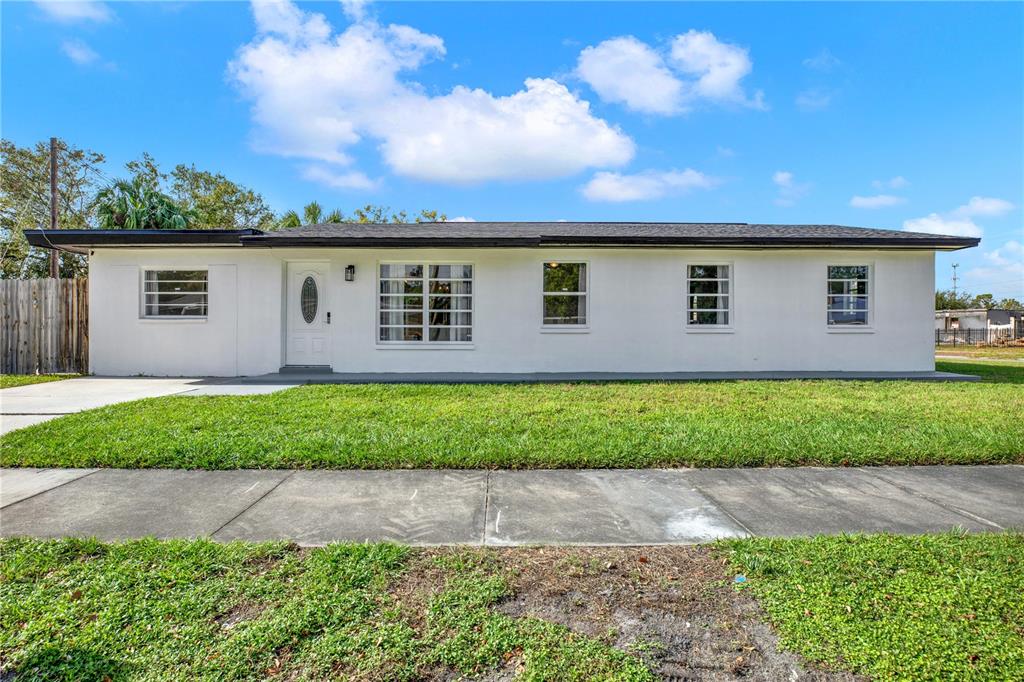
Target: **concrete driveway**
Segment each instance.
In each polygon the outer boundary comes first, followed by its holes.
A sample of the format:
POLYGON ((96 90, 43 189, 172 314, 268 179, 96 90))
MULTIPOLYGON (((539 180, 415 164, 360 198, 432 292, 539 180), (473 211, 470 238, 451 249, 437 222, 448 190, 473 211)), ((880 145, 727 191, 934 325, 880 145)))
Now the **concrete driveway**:
POLYGON ((275 392, 299 384, 254 385, 241 383, 238 379, 206 378, 95 377, 81 377, 72 379, 0 390, 0 434, 53 419, 60 416, 122 402, 172 395, 234 395, 275 392))

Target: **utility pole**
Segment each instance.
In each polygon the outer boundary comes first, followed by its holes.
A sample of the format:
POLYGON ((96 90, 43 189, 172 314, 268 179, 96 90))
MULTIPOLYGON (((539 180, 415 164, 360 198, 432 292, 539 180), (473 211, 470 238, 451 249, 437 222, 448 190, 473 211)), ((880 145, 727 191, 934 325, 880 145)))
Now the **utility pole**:
MULTIPOLYGON (((58 227, 58 204, 57 181, 58 164, 57 159, 57 137, 50 137, 50 229, 55 231, 58 227)), ((54 278, 59 278, 58 257, 57 250, 51 248, 49 252, 49 277, 54 278)))
POLYGON ((958 278, 957 274, 958 262, 951 265, 953 269, 952 282, 952 287, 954 301, 956 299, 958 278))

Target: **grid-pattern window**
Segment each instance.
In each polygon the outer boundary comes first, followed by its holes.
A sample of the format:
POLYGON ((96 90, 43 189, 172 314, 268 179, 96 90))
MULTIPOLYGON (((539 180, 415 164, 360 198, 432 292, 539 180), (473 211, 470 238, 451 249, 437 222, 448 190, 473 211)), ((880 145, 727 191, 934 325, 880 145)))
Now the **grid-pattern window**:
POLYGON ((381 264, 379 271, 379 341, 384 343, 393 342, 430 342, 443 343, 472 341, 472 292, 473 266, 462 264, 381 264))
POLYGON ((208 270, 145 270, 143 278, 143 317, 166 318, 195 317, 206 317, 208 312, 208 270))
POLYGON ((827 325, 867 325, 869 318, 869 266, 865 265, 855 266, 828 266, 827 281, 827 325))
POLYGON ((582 326, 587 324, 587 263, 546 262, 543 267, 543 325, 562 326, 572 325, 582 326))
POLYGON ((731 289, 730 282, 730 265, 688 265, 687 270, 687 308, 686 315, 687 325, 700 326, 728 326, 730 322, 731 289))

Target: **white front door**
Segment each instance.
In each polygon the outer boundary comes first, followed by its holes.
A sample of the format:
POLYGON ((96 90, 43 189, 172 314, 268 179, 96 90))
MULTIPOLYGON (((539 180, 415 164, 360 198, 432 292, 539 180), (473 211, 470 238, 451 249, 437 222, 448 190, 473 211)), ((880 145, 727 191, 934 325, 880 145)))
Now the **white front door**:
POLYGON ((326 284, 328 265, 324 263, 288 263, 287 294, 286 365, 330 366, 330 314, 327 307, 326 284))

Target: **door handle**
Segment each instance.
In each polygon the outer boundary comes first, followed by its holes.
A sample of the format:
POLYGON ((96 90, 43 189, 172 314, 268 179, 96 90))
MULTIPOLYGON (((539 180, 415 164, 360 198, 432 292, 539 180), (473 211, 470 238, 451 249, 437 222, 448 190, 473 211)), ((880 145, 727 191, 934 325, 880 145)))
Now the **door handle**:
POLYGON ((331 323, 331 312, 327 312, 326 315, 326 323, 329 324, 331 323))

